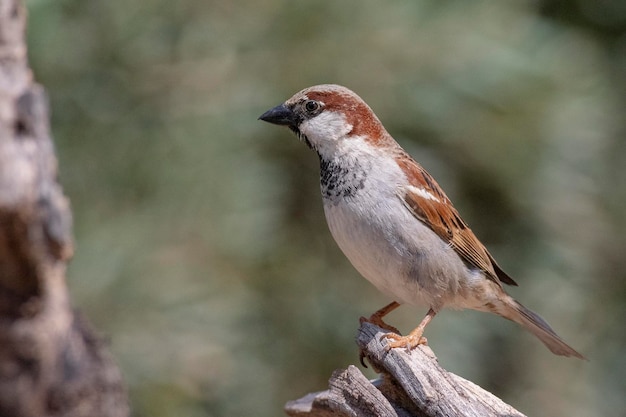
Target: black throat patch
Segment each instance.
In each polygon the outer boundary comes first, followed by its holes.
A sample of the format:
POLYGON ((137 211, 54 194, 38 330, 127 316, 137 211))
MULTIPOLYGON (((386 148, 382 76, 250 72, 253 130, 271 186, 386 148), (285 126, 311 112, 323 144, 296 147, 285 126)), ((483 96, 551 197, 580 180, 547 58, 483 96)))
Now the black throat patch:
POLYGON ((322 196, 325 198, 332 199, 339 197, 347 197, 354 196, 359 190, 363 189, 367 174, 365 167, 357 163, 350 164, 346 163, 340 163, 333 161, 326 160, 320 157, 320 180, 322 196))

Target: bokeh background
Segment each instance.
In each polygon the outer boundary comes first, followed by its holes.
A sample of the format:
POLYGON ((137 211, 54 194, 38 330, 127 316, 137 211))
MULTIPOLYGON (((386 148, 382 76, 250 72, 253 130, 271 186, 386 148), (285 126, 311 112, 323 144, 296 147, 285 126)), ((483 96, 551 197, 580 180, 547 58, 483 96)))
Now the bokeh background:
MULTIPOLYGON (((306 86, 330 82, 346 85, 363 96, 398 141, 437 178, 473 229, 503 266, 521 284, 510 293, 544 316, 565 339, 591 359, 587 362, 553 356, 529 334, 507 321, 478 312, 442 312, 428 328, 429 342, 445 368, 480 384, 530 416, 626 416, 626 2, 619 0, 417 0, 413 1, 159 0, 28 0, 30 60, 36 77, 48 89, 52 110, 52 126, 60 162, 60 180, 72 202, 77 250, 68 275, 74 304, 105 334, 127 380, 135 416, 278 416, 285 402, 326 387, 331 371, 359 361, 354 339, 359 319, 387 303, 344 259, 327 230, 320 202, 317 159, 286 130, 257 121, 258 115, 306 86)), ((427 309, 403 307, 388 318, 406 332, 418 323, 427 309)))

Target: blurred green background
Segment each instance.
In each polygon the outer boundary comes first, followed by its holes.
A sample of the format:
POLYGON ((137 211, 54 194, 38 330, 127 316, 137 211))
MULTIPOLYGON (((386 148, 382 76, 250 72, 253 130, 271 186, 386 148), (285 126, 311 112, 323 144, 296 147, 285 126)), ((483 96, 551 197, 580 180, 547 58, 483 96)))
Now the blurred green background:
MULTIPOLYGON (((30 60, 36 77, 48 89, 52 110, 52 127, 60 161, 60 179, 73 205, 77 251, 68 275, 74 302, 108 338, 125 376, 136 416, 278 416, 285 402, 326 387, 331 371, 359 361, 354 339, 359 319, 389 302, 355 272, 337 248, 326 227, 320 202, 317 159, 286 130, 257 121, 259 114, 307 86, 330 82, 346 85, 364 97, 397 140, 438 179, 470 225, 504 267, 521 285, 510 293, 544 316, 566 340, 590 358, 587 362, 553 356, 537 340, 512 323, 483 313, 443 311, 427 329, 428 341, 445 368, 480 384, 530 416, 623 416, 626 409, 626 5, 625 1, 463 0, 376 1, 28 0, 30 60)), ((388 319, 406 332, 420 322, 426 308, 402 307, 388 319)))

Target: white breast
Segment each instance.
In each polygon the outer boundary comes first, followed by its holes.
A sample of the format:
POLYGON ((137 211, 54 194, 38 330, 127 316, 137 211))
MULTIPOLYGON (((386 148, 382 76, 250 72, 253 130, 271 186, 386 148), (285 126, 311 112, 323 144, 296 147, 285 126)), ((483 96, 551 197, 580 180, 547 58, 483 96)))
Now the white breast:
MULTIPOLYGON (((468 270, 456 253, 427 226, 415 218, 402 202, 398 194, 399 189, 408 182, 393 158, 378 157, 367 161, 374 161, 369 167, 364 185, 357 193, 348 197, 324 198, 324 206, 326 217, 331 233, 343 252, 357 270, 383 293, 401 303, 415 304, 438 308, 443 306, 463 292, 459 283, 468 270)), ((351 158, 355 157, 354 146, 351 147, 351 158)))

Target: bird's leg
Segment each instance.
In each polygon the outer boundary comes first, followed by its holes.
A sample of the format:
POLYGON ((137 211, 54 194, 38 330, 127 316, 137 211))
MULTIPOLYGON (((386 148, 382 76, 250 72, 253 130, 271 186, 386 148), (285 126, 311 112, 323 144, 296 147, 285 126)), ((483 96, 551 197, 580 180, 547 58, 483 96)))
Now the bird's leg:
POLYGON ((400 304, 394 301, 374 312, 369 318, 363 317, 360 318, 360 323, 368 322, 376 325, 384 329, 399 335, 400 333, 398 329, 388 324, 383 321, 383 317, 400 306, 400 304))
MULTIPOLYGON (((394 301, 378 310, 374 313, 368 318, 364 317, 359 317, 360 325, 366 322, 374 324, 380 327, 394 333, 386 333, 388 334, 401 335, 398 329, 388 324, 383 321, 383 317, 400 306, 400 304, 394 301)), ((364 361, 364 359, 366 356, 364 350, 360 348, 359 351, 359 359, 361 364, 366 368, 368 368, 364 361)))
POLYGON ((427 339, 422 336, 425 328, 436 314, 436 312, 431 308, 418 326, 406 336, 401 336, 394 333, 388 333, 382 336, 381 340, 384 338, 391 339, 386 348, 387 351, 393 348, 405 347, 409 350, 413 349, 421 344, 427 344, 427 339))

